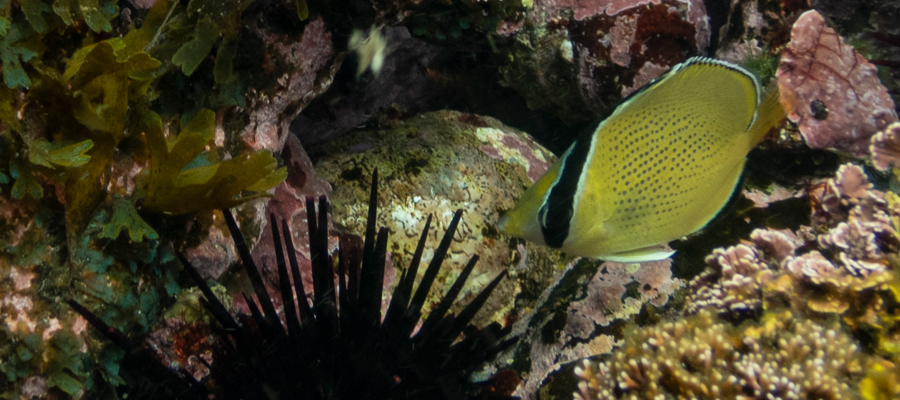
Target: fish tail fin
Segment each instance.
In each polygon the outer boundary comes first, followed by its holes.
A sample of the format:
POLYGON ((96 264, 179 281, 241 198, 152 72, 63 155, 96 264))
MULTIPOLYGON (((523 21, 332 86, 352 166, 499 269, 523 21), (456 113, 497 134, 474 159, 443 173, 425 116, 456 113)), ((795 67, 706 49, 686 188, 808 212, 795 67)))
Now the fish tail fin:
POLYGON ((779 126, 786 117, 785 112, 779 100, 779 92, 777 83, 774 79, 768 86, 764 92, 760 103, 757 109, 757 116, 749 131, 750 148, 754 147, 768 134, 771 129, 779 126))

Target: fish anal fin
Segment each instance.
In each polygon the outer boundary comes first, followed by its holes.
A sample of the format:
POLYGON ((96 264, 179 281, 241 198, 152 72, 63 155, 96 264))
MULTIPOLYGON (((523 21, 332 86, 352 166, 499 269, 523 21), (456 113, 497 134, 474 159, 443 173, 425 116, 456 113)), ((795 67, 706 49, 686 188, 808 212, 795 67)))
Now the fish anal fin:
POLYGON ((623 263, 637 263, 663 260, 672 256, 675 252, 666 244, 661 244, 627 251, 614 254, 596 257, 602 260, 623 263))

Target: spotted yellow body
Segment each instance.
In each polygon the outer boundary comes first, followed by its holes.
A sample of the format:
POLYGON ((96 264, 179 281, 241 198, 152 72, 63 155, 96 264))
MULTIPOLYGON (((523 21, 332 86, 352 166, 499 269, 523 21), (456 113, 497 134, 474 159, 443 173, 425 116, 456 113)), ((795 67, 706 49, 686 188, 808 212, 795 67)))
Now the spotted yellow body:
POLYGON ((658 250, 660 246, 703 228, 726 204, 739 180, 747 154, 770 129, 785 117, 773 89, 762 93, 756 78, 739 66, 706 58, 693 58, 678 65, 631 96, 591 133, 581 136, 554 166, 527 191, 518 205, 501 219, 500 228, 505 233, 555 247, 574 255, 620 261, 642 261, 666 258, 672 252, 658 250))

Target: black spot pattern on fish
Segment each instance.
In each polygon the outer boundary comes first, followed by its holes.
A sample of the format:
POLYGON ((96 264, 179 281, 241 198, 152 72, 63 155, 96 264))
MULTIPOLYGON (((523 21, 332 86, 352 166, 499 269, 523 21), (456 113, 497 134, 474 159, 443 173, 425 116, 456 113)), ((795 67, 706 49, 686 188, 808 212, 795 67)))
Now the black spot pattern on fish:
POLYGON ((649 222, 658 224, 678 217, 689 204, 678 200, 690 191, 686 182, 698 177, 702 171, 701 166, 711 161, 714 156, 712 150, 720 146, 712 135, 712 130, 708 122, 700 119, 698 113, 681 103, 667 108, 657 105, 645 107, 635 114, 635 119, 643 122, 621 129, 622 135, 607 135, 605 148, 610 150, 606 156, 612 175, 612 193, 616 198, 612 203, 617 210, 610 222, 622 222, 623 231, 639 235, 641 225, 649 222))

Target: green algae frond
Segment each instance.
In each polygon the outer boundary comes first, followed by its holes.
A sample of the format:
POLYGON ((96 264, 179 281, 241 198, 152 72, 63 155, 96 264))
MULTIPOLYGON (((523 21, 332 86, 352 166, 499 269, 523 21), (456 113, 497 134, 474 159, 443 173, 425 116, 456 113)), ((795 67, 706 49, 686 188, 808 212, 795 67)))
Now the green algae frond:
POLYGON ((150 170, 145 191, 143 208, 150 211, 177 215, 218 208, 230 208, 247 200, 263 196, 265 191, 282 182, 287 176, 286 167, 277 168, 277 163, 272 154, 265 150, 253 153, 240 155, 229 160, 220 161, 216 153, 205 151, 207 144, 213 139, 215 113, 205 109, 198 112, 183 128, 175 140, 167 140, 163 134, 161 122, 157 116, 151 116, 148 121, 147 142, 150 155, 150 170), (244 190, 258 193, 241 197, 244 190))

